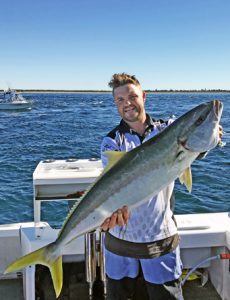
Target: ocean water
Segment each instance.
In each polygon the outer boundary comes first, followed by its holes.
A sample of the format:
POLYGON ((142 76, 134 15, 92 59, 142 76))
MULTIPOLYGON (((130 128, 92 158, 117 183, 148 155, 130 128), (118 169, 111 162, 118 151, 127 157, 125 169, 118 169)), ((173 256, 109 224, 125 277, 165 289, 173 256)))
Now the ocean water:
MULTIPOLYGON (((110 94, 47 93, 24 94, 26 98, 33 100, 33 107, 32 111, 10 112, 0 112, 0 224, 29 221, 33 221, 33 197, 32 174, 40 160, 48 159, 87 158, 100 158, 100 144, 103 136, 113 128, 120 120, 110 94)), ((230 199, 229 195, 230 189, 230 161, 229 157, 230 139, 230 127, 228 119, 230 115, 230 93, 220 93, 216 94, 206 93, 172 93, 160 94, 148 94, 147 98, 146 109, 153 117, 166 119, 172 115, 178 117, 193 107, 203 102, 218 99, 224 103, 224 110, 221 123, 224 129, 223 141, 227 144, 223 147, 218 146, 209 153, 205 159, 193 163, 193 187, 191 195, 186 191, 185 187, 176 182, 176 198, 175 213, 180 214, 186 213, 230 211, 230 199)), ((54 201, 42 204, 42 220, 49 221, 52 226, 59 227, 62 223, 68 211, 67 203, 54 201)))

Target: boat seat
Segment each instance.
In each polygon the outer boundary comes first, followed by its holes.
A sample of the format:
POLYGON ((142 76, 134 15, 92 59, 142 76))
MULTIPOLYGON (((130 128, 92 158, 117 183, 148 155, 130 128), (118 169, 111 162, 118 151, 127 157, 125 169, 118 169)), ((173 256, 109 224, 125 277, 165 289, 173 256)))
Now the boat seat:
MULTIPOLYGON (((208 214, 204 215, 198 214, 190 214, 188 215, 177 215, 175 216, 178 228, 179 234, 181 238, 180 246, 181 252, 181 257, 183 264, 184 268, 192 268, 202 261, 211 256, 213 256, 211 252, 213 247, 219 247, 226 244, 226 228, 225 224, 216 224, 215 215, 217 214, 208 214)), ((200 266, 204 268, 210 266, 210 262, 207 262, 200 266)))

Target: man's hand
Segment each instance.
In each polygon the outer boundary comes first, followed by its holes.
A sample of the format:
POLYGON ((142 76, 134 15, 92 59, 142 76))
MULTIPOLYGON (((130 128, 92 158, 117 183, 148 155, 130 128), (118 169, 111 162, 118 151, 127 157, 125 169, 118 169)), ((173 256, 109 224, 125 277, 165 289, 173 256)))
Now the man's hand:
POLYGON ((118 225, 121 226, 122 226, 128 223, 129 213, 128 207, 127 206, 123 206, 123 207, 114 212, 113 214, 102 223, 101 227, 103 231, 106 231, 113 228, 118 225))

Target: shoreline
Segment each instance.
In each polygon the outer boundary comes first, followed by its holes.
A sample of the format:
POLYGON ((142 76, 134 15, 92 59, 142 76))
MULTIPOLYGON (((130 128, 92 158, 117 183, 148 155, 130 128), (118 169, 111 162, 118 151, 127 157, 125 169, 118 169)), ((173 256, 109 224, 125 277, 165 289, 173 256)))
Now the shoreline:
MULTIPOLYGON (((103 90, 41 90, 13 89, 19 93, 59 93, 59 94, 63 93, 67 93, 86 94, 111 94, 112 92, 113 91, 103 90)), ((217 90, 213 89, 215 90, 144 90, 146 93, 151 94, 159 94, 166 93, 164 94, 174 93, 178 93, 176 94, 182 93, 180 94, 187 93, 203 93, 201 94, 210 93, 230 93, 230 90, 217 90)), ((5 91, 0 89, 0 92, 2 93, 5 91)))

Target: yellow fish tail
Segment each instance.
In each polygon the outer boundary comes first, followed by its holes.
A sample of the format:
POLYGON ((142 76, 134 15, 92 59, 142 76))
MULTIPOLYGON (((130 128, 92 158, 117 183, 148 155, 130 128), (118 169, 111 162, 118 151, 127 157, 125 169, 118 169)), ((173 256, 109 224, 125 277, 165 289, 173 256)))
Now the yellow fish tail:
POLYGON ((47 266, 49 268, 53 282, 55 292, 57 297, 59 296, 62 288, 63 282, 62 258, 62 255, 56 256, 54 250, 55 250, 54 243, 53 243, 46 246, 28 254, 20 258, 8 266, 4 273, 5 274, 17 270, 24 268, 30 265, 39 264, 47 266))

